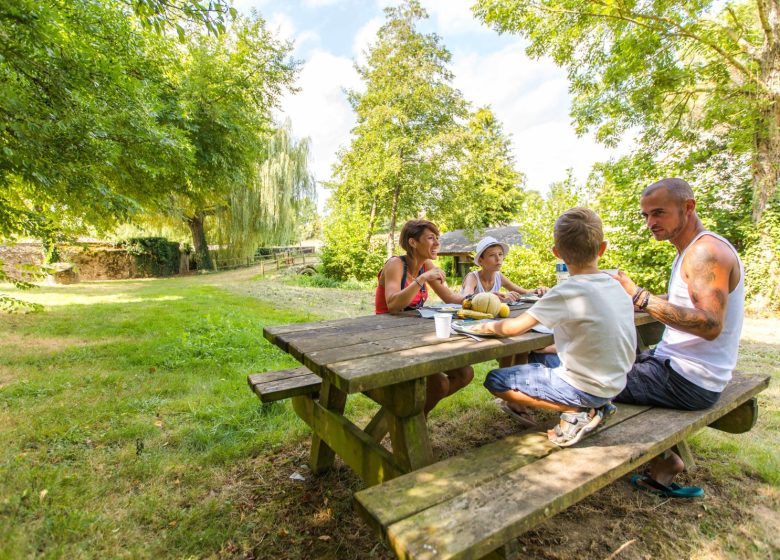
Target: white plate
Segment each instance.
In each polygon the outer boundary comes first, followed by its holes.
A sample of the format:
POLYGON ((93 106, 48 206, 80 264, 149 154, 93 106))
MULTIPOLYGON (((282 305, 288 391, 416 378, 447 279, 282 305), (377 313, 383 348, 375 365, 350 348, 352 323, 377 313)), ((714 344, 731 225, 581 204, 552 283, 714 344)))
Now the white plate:
POLYGON ((438 312, 447 313, 455 313, 463 307, 459 304, 435 304, 428 307, 435 310, 438 312))
POLYGON ((481 337, 491 337, 498 336, 500 335, 485 333, 475 332, 472 327, 481 323, 496 321, 493 319, 483 319, 481 320, 454 320, 451 325, 452 329, 456 331, 481 337))

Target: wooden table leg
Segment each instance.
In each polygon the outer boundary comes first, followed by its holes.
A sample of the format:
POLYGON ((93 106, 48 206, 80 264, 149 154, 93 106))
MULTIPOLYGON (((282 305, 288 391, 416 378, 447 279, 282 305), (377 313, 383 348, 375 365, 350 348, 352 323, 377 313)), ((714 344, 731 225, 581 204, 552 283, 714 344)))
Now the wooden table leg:
MULTIPOLYGON (((329 469, 333 464, 335 457, 334 451, 314 432, 312 436, 310 464, 313 473, 320 473, 329 469)), ((342 416, 343 414, 346 402, 347 394, 331 385, 330 383, 324 380, 321 385, 319 403, 326 409, 334 412, 342 416)))
POLYGON ((366 394, 383 406, 391 439, 394 457, 403 468, 408 471, 416 470, 433 462, 433 454, 429 439, 426 420, 424 412, 427 378, 421 378, 378 389, 367 391, 366 394))

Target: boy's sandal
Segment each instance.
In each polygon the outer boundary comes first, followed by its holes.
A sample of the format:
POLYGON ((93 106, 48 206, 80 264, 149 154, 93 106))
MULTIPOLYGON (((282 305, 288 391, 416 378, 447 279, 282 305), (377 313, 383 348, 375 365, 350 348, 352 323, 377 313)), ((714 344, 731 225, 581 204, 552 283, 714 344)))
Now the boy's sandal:
POLYGON ((551 442, 560 447, 567 447, 575 444, 595 429, 601 421, 604 416, 596 411, 592 417, 586 412, 574 413, 561 413, 559 422, 552 430, 548 432, 548 437, 551 442))
POLYGON ((630 479, 630 483, 635 489, 670 498, 689 498, 702 496, 705 492, 702 488, 695 486, 682 487, 674 482, 667 486, 653 479, 646 475, 634 474, 630 479))
POLYGON ((527 412, 520 412, 513 409, 507 402, 502 399, 496 398, 495 402, 501 410, 513 418, 525 428, 532 428, 537 427, 537 424, 532 416, 527 412))

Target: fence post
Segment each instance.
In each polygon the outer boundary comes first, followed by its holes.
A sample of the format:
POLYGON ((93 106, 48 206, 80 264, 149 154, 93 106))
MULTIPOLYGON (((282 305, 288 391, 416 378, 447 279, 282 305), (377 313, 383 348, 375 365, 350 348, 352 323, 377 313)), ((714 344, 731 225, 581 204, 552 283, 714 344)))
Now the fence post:
POLYGON ((264 261, 261 260, 260 263, 261 267, 261 271, 260 272, 261 276, 264 276, 264 261))

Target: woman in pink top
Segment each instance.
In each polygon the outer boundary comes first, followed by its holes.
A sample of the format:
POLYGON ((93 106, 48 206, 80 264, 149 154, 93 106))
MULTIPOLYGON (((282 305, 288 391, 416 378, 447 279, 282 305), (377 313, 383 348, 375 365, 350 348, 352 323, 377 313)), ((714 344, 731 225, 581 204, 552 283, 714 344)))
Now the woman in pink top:
MULTIPOLYGON (((444 272, 433 263, 437 256, 440 245, 439 240, 439 230, 435 224, 426 220, 410 220, 402 227, 400 235, 400 245, 406 251, 406 255, 392 257, 386 261, 378 276, 378 283, 375 295, 375 310, 377 314, 397 312, 422 307, 428 295, 428 288, 432 288, 445 303, 462 303, 464 296, 454 292, 447 287, 444 272)), ((473 377, 473 369, 469 366, 459 368, 428 376, 425 410, 426 414, 443 398, 452 394, 469 383, 473 377)))

